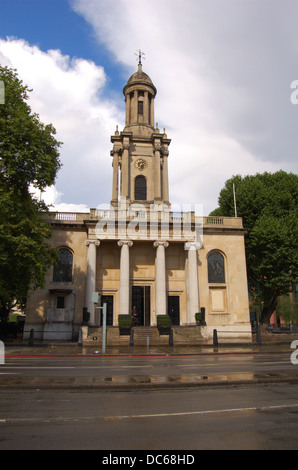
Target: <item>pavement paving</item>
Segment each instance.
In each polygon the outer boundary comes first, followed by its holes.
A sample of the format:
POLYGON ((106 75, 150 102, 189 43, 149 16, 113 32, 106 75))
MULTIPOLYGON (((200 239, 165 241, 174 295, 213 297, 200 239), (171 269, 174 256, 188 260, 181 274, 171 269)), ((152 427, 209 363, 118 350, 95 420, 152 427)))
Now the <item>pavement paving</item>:
MULTIPOLYGON (((5 364, 0 366, 0 390, 37 389, 45 389, 49 390, 58 389, 87 390, 150 390, 164 388, 176 388, 218 386, 232 386, 248 384, 287 383, 298 383, 298 367, 288 370, 261 372, 209 373, 205 375, 200 374, 162 375, 108 375, 100 377, 95 377, 91 375, 83 377, 75 376, 44 377, 39 376, 31 377, 19 375, 13 376, 5 373, 5 364)), ((160 347, 150 346, 120 347, 106 348, 105 353, 95 347, 84 347, 75 343, 62 343, 38 344, 31 346, 22 342, 9 342, 5 344, 5 358, 9 360, 15 358, 45 358, 82 357, 95 356, 107 358, 128 357, 151 357, 219 355, 278 354, 285 352, 291 354, 291 342, 298 339, 298 333, 294 335, 271 335, 263 339, 261 345, 256 343, 235 344, 222 344, 217 347, 209 346, 164 346, 160 347)))
POLYGON ((235 342, 231 343, 223 342, 216 347, 211 344, 198 345, 172 346, 165 345, 161 346, 122 346, 124 345, 110 347, 107 345, 103 354, 101 346, 86 346, 80 345, 76 342, 34 342, 34 346, 29 346, 29 341, 26 342, 19 338, 15 340, 13 339, 4 340, 5 346, 5 354, 8 356, 12 355, 19 356, 29 356, 60 355, 64 356, 97 354, 106 356, 165 355, 183 355, 206 354, 215 353, 219 354, 263 352, 275 352, 283 349, 288 350, 293 340, 298 340, 298 331, 294 333, 278 334, 264 334, 261 339, 261 344, 258 344, 256 336, 254 334, 252 342, 239 343, 235 342))

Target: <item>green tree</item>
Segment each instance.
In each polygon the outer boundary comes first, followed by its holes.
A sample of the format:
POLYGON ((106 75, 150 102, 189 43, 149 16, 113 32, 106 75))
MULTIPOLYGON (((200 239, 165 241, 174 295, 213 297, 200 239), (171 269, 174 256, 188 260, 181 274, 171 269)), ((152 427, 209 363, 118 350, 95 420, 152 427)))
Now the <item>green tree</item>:
POLYGON ((30 191, 30 186, 43 190, 54 183, 57 172, 61 166, 59 158, 59 148, 61 144, 55 138, 55 130, 53 126, 41 123, 37 114, 33 113, 27 102, 29 98, 30 91, 18 77, 16 71, 5 67, 0 67, 0 81, 4 82, 5 94, 5 103, 0 105, 0 267, 0 315, 2 319, 6 319, 12 307, 16 304, 22 308, 25 306, 28 290, 44 286, 45 273, 56 258, 56 251, 51 248, 48 243, 52 233, 50 225, 45 221, 46 205, 33 197, 30 191))
POLYGON ((284 295, 280 297, 279 296, 277 307, 276 309, 277 317, 283 320, 286 324, 290 325, 293 323, 298 323, 298 304, 294 302, 293 301, 289 295, 284 295))
POLYGON ((243 177, 237 175, 226 181, 225 186, 220 192, 219 201, 219 207, 213 211, 210 215, 235 216, 234 207, 233 184, 235 188, 237 207, 237 215, 243 218, 244 227, 247 231, 245 241, 249 287, 252 297, 258 298, 263 304, 260 322, 267 325, 277 305, 278 297, 288 293, 292 282, 296 280, 298 263, 297 240, 298 176, 294 174, 280 171, 273 174, 266 172, 262 174, 250 175, 243 177))

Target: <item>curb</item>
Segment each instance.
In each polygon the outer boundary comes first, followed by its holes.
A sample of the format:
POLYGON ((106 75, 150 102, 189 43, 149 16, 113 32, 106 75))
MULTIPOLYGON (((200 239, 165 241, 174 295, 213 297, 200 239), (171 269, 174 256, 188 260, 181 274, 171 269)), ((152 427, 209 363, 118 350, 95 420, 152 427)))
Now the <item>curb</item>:
POLYGON ((63 390, 86 391, 127 391, 173 389, 210 387, 220 387, 284 383, 293 384, 298 384, 298 370, 283 373, 258 373, 252 378, 246 378, 240 373, 230 374, 230 376, 217 374, 206 376, 194 376, 187 380, 184 375, 182 381, 179 376, 171 376, 167 377, 157 376, 133 376, 128 379, 124 376, 120 376, 100 378, 71 377, 58 379, 37 377, 33 378, 4 378, 0 383, 0 391, 5 390, 63 390))

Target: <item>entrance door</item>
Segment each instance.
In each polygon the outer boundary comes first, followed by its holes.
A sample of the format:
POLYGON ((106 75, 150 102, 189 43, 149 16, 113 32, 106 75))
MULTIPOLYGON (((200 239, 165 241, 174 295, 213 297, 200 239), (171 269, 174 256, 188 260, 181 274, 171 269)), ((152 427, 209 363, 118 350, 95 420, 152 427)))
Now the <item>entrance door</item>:
POLYGON ((179 296, 168 296, 168 315, 170 316, 172 325, 179 325, 180 323, 180 300, 179 296))
POLYGON ((135 305, 137 313, 138 326, 150 326, 150 286, 132 286, 132 309, 135 305))
MULTIPOLYGON (((106 295, 102 295, 101 298, 101 305, 102 307, 105 302, 107 305, 107 326, 113 326, 113 296, 106 295)), ((101 326, 102 324, 102 309, 101 311, 101 326)))

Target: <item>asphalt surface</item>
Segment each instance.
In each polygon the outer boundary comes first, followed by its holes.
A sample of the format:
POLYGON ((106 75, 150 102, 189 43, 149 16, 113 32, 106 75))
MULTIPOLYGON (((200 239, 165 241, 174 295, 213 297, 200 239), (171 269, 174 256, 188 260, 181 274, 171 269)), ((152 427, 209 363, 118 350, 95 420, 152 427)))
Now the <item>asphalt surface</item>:
POLYGON ((290 355, 295 349, 291 348, 292 342, 298 339, 298 334, 294 335, 270 335, 261 345, 255 344, 244 344, 220 345, 217 349, 211 346, 165 347, 129 347, 107 348, 105 354, 93 347, 83 347, 76 344, 64 343, 41 344, 29 347, 28 345, 11 343, 5 344, 5 363, 0 366, 0 390, 15 389, 49 389, 96 390, 133 390, 137 389, 146 390, 162 388, 167 389, 172 388, 238 385, 243 384, 292 383, 298 383, 298 366, 292 366, 275 370, 245 371, 228 372, 224 369, 220 372, 168 374, 170 373, 149 374, 135 373, 113 374, 113 368, 105 374, 99 376, 91 372, 83 375, 78 373, 57 375, 39 373, 41 367, 37 367, 33 375, 9 373, 9 365, 13 360, 17 361, 21 370, 23 361, 29 360, 27 369, 32 368, 38 359, 60 359, 60 367, 64 359, 69 361, 79 358, 97 357, 104 360, 109 364, 109 359, 149 358, 207 356, 219 357, 228 356, 248 357, 249 355, 258 356, 267 355, 271 356, 283 354, 288 356, 290 364, 290 355))

